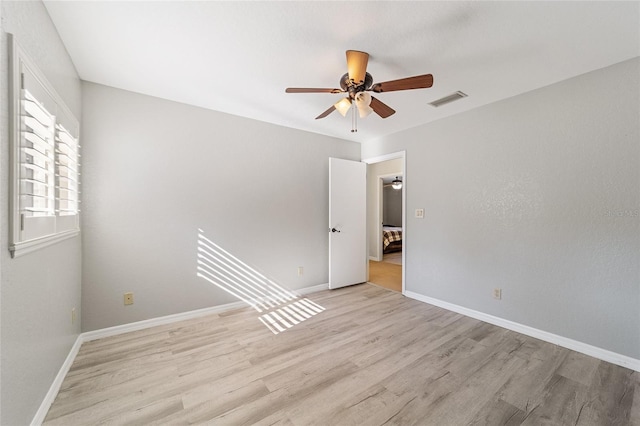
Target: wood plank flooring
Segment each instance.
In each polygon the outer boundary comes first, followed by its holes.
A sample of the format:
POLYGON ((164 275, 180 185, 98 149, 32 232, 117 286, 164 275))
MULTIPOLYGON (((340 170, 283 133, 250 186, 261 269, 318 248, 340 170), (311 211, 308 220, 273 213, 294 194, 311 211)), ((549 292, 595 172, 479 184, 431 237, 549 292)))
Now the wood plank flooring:
POLYGON ((398 252, 387 253, 383 254, 383 262, 391 263, 394 264, 398 265, 402 265, 402 251, 396 251, 398 252))
POLYGON ((383 261, 380 262, 369 260, 369 282, 397 292, 402 292, 402 265, 395 264, 383 261))
POLYGON ((250 307, 84 343, 46 417, 45 425, 151 424, 166 425, 196 424, 321 425, 381 425, 385 424, 454 425, 640 425, 640 374, 557 346, 435 307, 367 283, 343 289, 316 293, 308 297, 326 310, 274 336, 257 318, 261 315, 250 307))

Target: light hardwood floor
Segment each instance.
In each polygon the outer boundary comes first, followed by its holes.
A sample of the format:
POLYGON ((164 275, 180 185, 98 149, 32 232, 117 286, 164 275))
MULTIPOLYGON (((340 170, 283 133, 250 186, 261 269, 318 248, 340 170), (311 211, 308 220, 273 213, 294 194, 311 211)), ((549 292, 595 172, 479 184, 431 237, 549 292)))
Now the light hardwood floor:
POLYGON ((380 262, 369 260, 369 278, 368 282, 378 285, 397 292, 402 292, 402 266, 400 265, 384 262, 385 261, 380 262))
POLYGON ((640 378, 639 373, 411 299, 368 283, 343 289, 312 294, 308 297, 326 310, 275 336, 258 320, 258 312, 246 308, 84 343, 46 419, 46 425, 147 424, 177 424, 349 425, 415 424, 426 425, 640 425, 640 378))
POLYGON ((402 265, 402 251, 396 251, 398 252, 387 253, 383 254, 383 262, 390 263, 398 265, 402 265))

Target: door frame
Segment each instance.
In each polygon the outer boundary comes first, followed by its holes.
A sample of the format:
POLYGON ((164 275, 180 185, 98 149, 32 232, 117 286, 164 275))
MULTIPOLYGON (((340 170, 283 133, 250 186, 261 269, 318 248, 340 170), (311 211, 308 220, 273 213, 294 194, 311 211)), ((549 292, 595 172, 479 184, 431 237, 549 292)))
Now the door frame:
MULTIPOLYGON (((404 296, 406 289, 406 254, 407 250, 406 237, 406 220, 407 216, 406 203, 407 194, 406 190, 408 178, 407 167, 407 160, 406 151, 400 151, 396 152, 368 158, 360 160, 364 163, 369 164, 373 164, 400 158, 402 159, 403 176, 402 199, 402 225, 403 239, 402 262, 402 293, 404 296)), ((380 203, 377 207, 380 208, 380 203)))
MULTIPOLYGON (((377 215, 378 221, 376 229, 376 239, 381 242, 382 238, 382 231, 383 225, 382 220, 384 216, 384 178, 402 176, 404 180, 404 171, 400 174, 396 173, 377 175, 378 179, 376 183, 376 191, 378 199, 377 208, 377 215)), ((375 255, 374 257, 370 256, 370 260, 381 261, 383 260, 383 254, 381 245, 377 245, 375 255)), ((404 205, 402 208, 404 209, 404 205)))

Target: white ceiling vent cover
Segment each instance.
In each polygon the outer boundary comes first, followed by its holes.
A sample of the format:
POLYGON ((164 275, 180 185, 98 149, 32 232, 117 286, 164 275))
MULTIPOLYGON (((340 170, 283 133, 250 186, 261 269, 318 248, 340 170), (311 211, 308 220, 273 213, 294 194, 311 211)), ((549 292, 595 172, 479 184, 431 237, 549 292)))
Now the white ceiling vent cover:
POLYGON ((450 103, 468 96, 468 95, 460 91, 457 91, 457 92, 434 101, 433 101, 428 104, 434 107, 439 107, 446 104, 450 103))

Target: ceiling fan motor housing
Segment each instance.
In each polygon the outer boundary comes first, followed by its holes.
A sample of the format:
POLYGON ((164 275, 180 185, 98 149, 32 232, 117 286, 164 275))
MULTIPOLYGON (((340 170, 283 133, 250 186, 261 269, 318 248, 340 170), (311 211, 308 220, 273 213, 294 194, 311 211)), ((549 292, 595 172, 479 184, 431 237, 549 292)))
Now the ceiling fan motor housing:
POLYGON ((370 89, 373 83, 373 79, 371 75, 367 72, 363 83, 357 84, 350 79, 348 73, 346 73, 341 77, 340 82, 340 87, 346 92, 348 92, 351 99, 355 99, 355 95, 360 92, 370 89))

